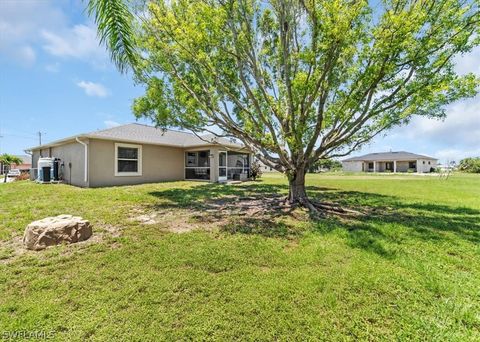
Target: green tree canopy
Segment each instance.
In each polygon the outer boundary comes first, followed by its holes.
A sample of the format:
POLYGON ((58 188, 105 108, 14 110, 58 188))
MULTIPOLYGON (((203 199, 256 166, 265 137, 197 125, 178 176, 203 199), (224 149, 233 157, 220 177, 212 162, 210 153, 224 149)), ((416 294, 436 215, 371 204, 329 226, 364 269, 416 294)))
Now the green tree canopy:
MULTIPOLYGON (((122 51, 123 41, 126 36, 133 49, 126 52, 136 56, 128 59, 135 72, 136 80, 146 86, 146 93, 134 102, 133 109, 136 116, 149 118, 162 127, 172 126, 236 137, 252 150, 261 161, 286 174, 290 182, 290 200, 312 207, 305 193, 304 176, 307 168, 318 160, 346 155, 392 127, 406 123, 415 115, 441 118, 445 116, 445 106, 457 100, 476 95, 480 81, 474 74, 459 75, 455 72, 453 58, 479 45, 479 2, 475 0, 385 0, 376 2, 345 0, 158 0, 147 2, 140 15, 132 16, 127 33, 121 35, 108 16, 96 14, 101 35, 113 52, 122 51)), ((90 0, 94 3, 109 2, 105 0, 90 0)), ((91 7, 99 11, 105 8, 91 7)))
POLYGON ((9 166, 13 164, 18 165, 23 163, 22 159, 16 156, 8 154, 5 153, 5 154, 0 155, 0 163, 9 166))
POLYGON ((5 153, 5 154, 0 155, 0 164, 2 164, 2 167, 8 167, 4 170, 1 170, 5 172, 4 178, 4 182, 8 181, 7 180, 7 173, 10 166, 14 164, 17 165, 22 164, 22 159, 16 156, 8 154, 5 153))
POLYGON ((459 166, 459 170, 466 172, 473 173, 480 173, 480 157, 473 157, 471 158, 466 158, 461 160, 459 166))

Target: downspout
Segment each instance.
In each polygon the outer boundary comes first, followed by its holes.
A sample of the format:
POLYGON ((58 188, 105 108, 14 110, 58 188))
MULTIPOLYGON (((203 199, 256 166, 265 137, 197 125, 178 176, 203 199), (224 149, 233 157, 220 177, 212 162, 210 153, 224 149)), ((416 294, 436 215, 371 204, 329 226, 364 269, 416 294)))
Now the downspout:
POLYGON ((88 177, 88 144, 78 139, 80 138, 77 137, 75 138, 77 142, 84 146, 84 168, 84 179, 85 185, 87 185, 88 177))

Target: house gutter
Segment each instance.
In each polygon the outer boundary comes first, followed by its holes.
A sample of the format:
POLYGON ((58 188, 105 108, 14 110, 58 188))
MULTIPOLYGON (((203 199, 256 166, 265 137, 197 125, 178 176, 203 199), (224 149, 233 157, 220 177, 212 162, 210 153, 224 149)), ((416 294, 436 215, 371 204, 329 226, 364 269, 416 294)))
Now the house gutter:
POLYGON ((75 137, 75 140, 79 143, 84 146, 84 156, 85 160, 84 165, 84 182, 87 183, 88 179, 88 144, 82 141, 77 137, 75 137))

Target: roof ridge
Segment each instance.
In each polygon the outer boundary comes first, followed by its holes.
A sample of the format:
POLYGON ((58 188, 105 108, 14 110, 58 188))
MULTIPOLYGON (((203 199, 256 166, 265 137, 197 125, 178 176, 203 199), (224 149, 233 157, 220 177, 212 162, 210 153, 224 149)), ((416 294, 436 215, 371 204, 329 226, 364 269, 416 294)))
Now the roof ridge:
POLYGON ((391 151, 387 152, 373 152, 354 157, 351 157, 343 160, 343 161, 347 161, 362 160, 363 158, 374 157, 379 157, 383 155, 393 155, 393 154, 397 155, 397 154, 401 157, 402 154, 411 156, 413 159, 413 157, 417 157, 429 159, 433 159, 435 160, 436 158, 428 156, 429 155, 415 153, 406 151, 391 151))
MULTIPOLYGON (((127 124, 123 126, 130 125, 136 125, 143 126, 156 129, 164 129, 159 127, 146 124, 136 122, 132 122, 134 123, 127 124)), ((166 131, 170 131, 174 132, 181 133, 193 136, 195 136, 196 135, 192 133, 179 130, 180 129, 165 128, 166 131)), ((119 127, 118 125, 117 127, 119 127)))
POLYGON ((119 128, 117 127, 122 127, 127 126, 133 124, 131 123, 127 123, 129 124, 125 124, 117 125, 113 127, 103 129, 99 129, 94 131, 92 131, 85 133, 80 133, 75 135, 75 136, 79 136, 92 134, 96 133, 109 131, 115 129, 119 128))
MULTIPOLYGON (((158 127, 146 124, 135 122, 131 122, 129 123, 123 124, 108 128, 87 132, 89 133, 81 133, 77 134, 77 136, 93 134, 110 131, 113 130, 117 129, 121 127, 131 126, 133 125, 142 126, 150 128, 163 130, 163 128, 158 127)), ((166 131, 170 131, 180 133, 186 134, 191 136, 195 136, 194 135, 193 133, 177 130, 178 129, 165 128, 166 131)))
POLYGON ((32 150, 51 146, 64 143, 77 138, 107 139, 110 140, 115 139, 120 141, 149 143, 170 146, 186 147, 193 146, 199 146, 203 144, 212 144, 217 142, 226 145, 240 145, 235 141, 230 140, 223 137, 218 137, 214 134, 204 135, 206 134, 195 134, 191 132, 167 128, 157 127, 142 123, 132 122, 105 129, 93 131, 86 133, 77 134, 73 136, 50 142, 41 146, 30 147, 28 150, 32 150))

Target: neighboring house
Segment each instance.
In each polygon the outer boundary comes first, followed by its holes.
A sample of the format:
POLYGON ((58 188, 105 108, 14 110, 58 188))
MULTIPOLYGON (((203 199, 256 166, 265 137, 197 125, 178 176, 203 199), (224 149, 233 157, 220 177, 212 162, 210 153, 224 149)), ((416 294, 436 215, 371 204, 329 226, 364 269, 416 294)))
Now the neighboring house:
POLYGON ((64 181, 73 185, 84 187, 96 187, 122 185, 175 180, 201 180, 213 182, 224 181, 231 179, 244 179, 248 177, 251 163, 251 154, 243 145, 231 140, 207 135, 200 137, 190 133, 171 130, 165 130, 145 125, 134 123, 94 132, 74 136, 29 149, 33 157, 33 168, 37 168, 39 157, 52 157, 60 159, 60 168, 64 181))
MULTIPOLYGON (((22 162, 22 163, 18 165, 12 164, 9 169, 18 169, 22 172, 29 172, 32 166, 32 159, 30 155, 15 155, 15 157, 21 158, 22 162)), ((2 165, 4 164, 0 163, 0 174, 3 174, 5 169, 6 169, 7 165, 2 165)))
POLYGON ((32 166, 32 157, 29 155, 17 155, 22 161, 22 163, 18 165, 13 165, 12 168, 18 169, 23 172, 29 172, 32 166))
POLYGON ((259 163, 261 171, 264 173, 273 172, 279 172, 279 171, 269 166, 265 165, 262 161, 258 160, 256 161, 259 163))
POLYGON ((344 171, 351 172, 410 172, 427 173, 436 168, 437 163, 437 159, 428 156, 411 153, 409 152, 400 151, 398 152, 372 153, 357 157, 349 158, 342 161, 342 167, 344 171))
POLYGON ((457 166, 454 164, 437 164, 436 168, 442 172, 453 171, 457 169, 457 166))

